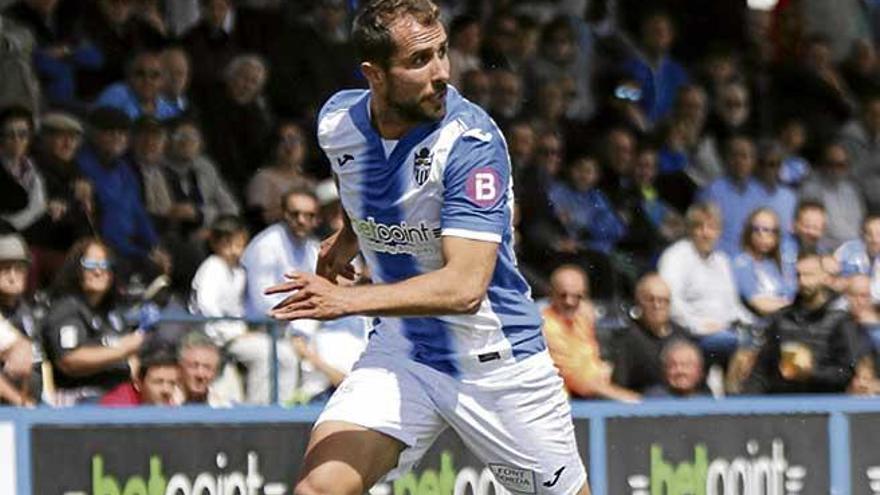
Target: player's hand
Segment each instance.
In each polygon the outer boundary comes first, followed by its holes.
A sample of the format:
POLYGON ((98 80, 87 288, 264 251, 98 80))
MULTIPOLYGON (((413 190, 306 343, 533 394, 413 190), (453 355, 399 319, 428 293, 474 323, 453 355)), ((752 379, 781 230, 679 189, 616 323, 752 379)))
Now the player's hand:
POLYGON ((265 294, 269 295, 273 294, 292 293, 269 311, 269 315, 274 318, 284 320, 310 319, 323 320, 334 319, 348 314, 348 306, 344 294, 348 289, 340 287, 332 283, 327 279, 317 275, 299 272, 294 272, 284 275, 289 281, 275 285, 265 290, 265 294))
POLYGON ((357 251, 357 247, 355 243, 348 239, 344 230, 340 230, 324 240, 321 244, 316 267, 316 274, 336 284, 338 277, 350 280, 354 280, 356 276, 355 270, 351 263, 357 251))

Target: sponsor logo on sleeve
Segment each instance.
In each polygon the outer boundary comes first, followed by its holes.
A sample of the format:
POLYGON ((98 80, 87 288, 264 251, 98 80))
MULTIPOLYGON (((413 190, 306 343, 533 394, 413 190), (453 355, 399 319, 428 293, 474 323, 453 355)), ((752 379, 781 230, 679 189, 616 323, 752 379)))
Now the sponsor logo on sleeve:
POLYGON ((496 201, 502 192, 502 181, 500 175, 491 167, 486 166, 472 170, 469 174, 466 183, 466 193, 469 199, 480 207, 487 207, 493 205, 496 201))

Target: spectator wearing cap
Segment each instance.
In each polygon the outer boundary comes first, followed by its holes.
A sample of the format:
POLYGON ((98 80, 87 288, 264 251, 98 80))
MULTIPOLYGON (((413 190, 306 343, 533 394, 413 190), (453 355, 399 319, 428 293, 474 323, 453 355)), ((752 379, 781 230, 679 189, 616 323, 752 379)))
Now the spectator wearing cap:
POLYGON ((167 120, 178 116, 181 112, 178 106, 166 99, 162 93, 164 78, 164 69, 160 53, 152 51, 141 51, 133 56, 126 69, 126 80, 110 85, 99 95, 95 102, 95 107, 107 106, 122 110, 130 119, 134 120, 144 115, 152 116, 159 120, 167 120))
POLYGON ((273 119, 263 94, 268 74, 268 68, 261 58, 255 55, 242 55, 234 58, 224 69, 224 84, 206 105, 201 106, 204 113, 202 121, 208 154, 216 159, 220 171, 228 183, 236 185, 235 193, 240 199, 244 195, 243 186, 247 184, 259 165, 264 162, 267 152, 265 148, 272 131, 273 119))
POLYGON ((149 352, 141 353, 137 373, 130 381, 119 385, 105 394, 100 400, 100 405, 110 407, 153 406, 176 406, 179 394, 179 388, 181 384, 181 371, 175 354, 169 348, 149 349, 149 352))
POLYGON ((25 241, 17 234, 0 235, 0 360, 4 367, 0 373, 0 396, 8 402, 25 402, 31 398, 39 400, 42 388, 41 370, 42 356, 41 336, 38 332, 45 312, 26 301, 26 280, 31 261, 25 241), (21 399, 16 400, 3 392, 11 384, 21 399))
POLYGON ((289 121, 279 123, 272 135, 270 150, 272 154, 271 161, 258 171, 247 185, 246 193, 247 209, 256 225, 260 225, 261 229, 282 219, 282 211, 277 199, 286 191, 295 187, 314 187, 315 180, 305 172, 304 167, 308 152, 305 134, 301 126, 289 121))
POLYGON ((79 171, 75 159, 81 145, 84 132, 83 126, 78 119, 69 114, 54 112, 43 116, 34 158, 45 180, 47 195, 47 214, 33 230, 30 241, 34 256, 34 269, 38 286, 46 286, 63 262, 65 252, 79 238, 94 233, 97 223, 93 186, 79 171))
POLYGON ((140 184, 136 174, 126 157, 128 149, 130 120, 123 111, 110 107, 99 107, 90 114, 91 131, 88 142, 79 152, 76 160, 80 170, 93 184, 100 213, 100 232, 118 254, 137 268, 147 265, 149 257, 159 257, 157 249, 159 238, 143 203, 140 184))
POLYGON ((0 112, 0 180, 3 184, 4 193, 7 188, 12 192, 10 204, 16 204, 23 194, 27 197, 26 202, 21 208, 9 207, 0 208, 0 219, 16 230, 24 233, 39 220, 47 211, 46 191, 44 178, 28 155, 33 128, 33 122, 31 112, 22 107, 8 107, 0 112))
POLYGON ((803 184, 800 190, 800 198, 818 201, 825 206, 828 218, 826 237, 832 247, 836 248, 845 242, 859 237, 859 231, 866 213, 865 203, 858 186, 850 174, 850 159, 845 147, 833 141, 823 147, 817 172, 803 184))

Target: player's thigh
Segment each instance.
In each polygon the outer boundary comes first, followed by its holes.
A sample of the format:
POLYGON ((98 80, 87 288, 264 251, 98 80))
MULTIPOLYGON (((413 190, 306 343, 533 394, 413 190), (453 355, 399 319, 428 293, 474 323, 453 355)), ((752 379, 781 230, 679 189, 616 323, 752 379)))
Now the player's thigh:
POLYGON ((343 421, 326 421, 317 425, 311 435, 297 489, 297 493, 302 495, 327 494, 362 494, 397 465, 401 451, 406 447, 402 442, 385 434, 343 421))
POLYGON ((460 395, 454 414, 448 420, 471 450, 487 464, 497 481, 513 492, 561 495, 579 494, 586 483, 586 472, 583 466, 576 441, 569 402, 563 391, 561 381, 548 356, 538 355, 518 364, 510 374, 493 377, 489 383, 479 383, 465 387, 460 395))

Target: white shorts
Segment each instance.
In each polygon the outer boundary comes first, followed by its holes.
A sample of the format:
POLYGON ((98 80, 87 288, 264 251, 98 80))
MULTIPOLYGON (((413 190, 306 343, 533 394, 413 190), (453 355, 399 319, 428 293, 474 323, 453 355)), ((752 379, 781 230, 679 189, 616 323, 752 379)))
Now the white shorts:
POLYGON ((409 359, 379 351, 372 345, 331 398, 315 424, 327 421, 344 421, 383 433, 401 441, 407 446, 401 454, 397 467, 386 476, 386 480, 397 478, 413 467, 447 426, 453 428, 473 454, 489 465, 499 483, 515 494, 549 494, 570 495, 577 492, 586 482, 587 476, 577 449, 570 407, 557 371, 546 350, 516 363, 494 369, 476 378, 457 379, 409 359))

